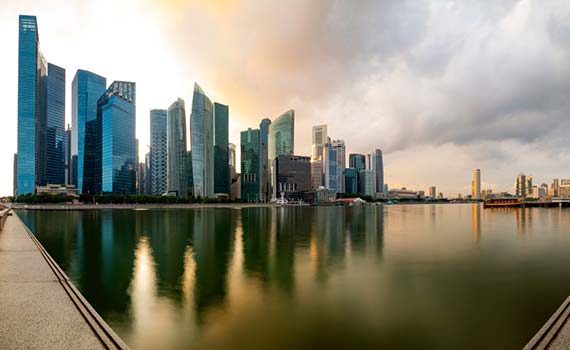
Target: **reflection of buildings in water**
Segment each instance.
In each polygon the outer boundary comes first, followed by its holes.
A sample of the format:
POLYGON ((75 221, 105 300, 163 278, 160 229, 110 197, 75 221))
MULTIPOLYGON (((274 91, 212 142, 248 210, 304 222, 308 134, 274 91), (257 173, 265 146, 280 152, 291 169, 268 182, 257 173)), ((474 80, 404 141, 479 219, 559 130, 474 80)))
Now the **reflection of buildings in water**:
POLYGON ((246 274, 260 279, 262 282, 267 283, 269 278, 269 262, 270 250, 271 230, 273 214, 273 208, 243 208, 241 211, 241 218, 243 234, 243 261, 244 269, 246 274))
POLYGON ((194 250, 195 270, 195 283, 194 292, 195 308, 199 322, 203 321, 203 317, 208 308, 222 304, 227 294, 227 274, 232 253, 235 234, 236 216, 235 211, 228 209, 217 209, 213 210, 203 209, 196 212, 193 223, 192 245, 194 250))
POLYGON ((481 237, 481 205, 476 203, 472 205, 472 230, 473 238, 475 242, 479 242, 481 237))
POLYGON ((532 209, 530 208, 519 208, 521 209, 516 209, 517 229, 517 231, 519 235, 523 235, 531 228, 532 222, 532 209))
POLYGON ((350 246, 351 254, 377 254, 381 257, 383 242, 383 235, 384 217, 383 206, 364 206, 362 207, 351 207, 345 208, 346 212, 345 223, 346 229, 350 238, 350 246))
POLYGON ((346 251, 345 228, 346 216, 345 217, 346 209, 341 207, 318 207, 314 209, 315 215, 312 221, 310 248, 312 263, 315 273, 316 280, 322 282, 326 281, 332 267, 343 265, 346 251))

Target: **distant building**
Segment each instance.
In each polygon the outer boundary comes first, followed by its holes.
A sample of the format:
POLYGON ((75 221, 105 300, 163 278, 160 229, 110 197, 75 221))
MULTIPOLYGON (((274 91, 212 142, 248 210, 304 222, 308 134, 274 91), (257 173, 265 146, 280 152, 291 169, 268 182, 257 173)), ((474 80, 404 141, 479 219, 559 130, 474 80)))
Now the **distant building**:
POLYGON ((532 195, 532 186, 533 188, 532 180, 532 176, 528 176, 522 173, 521 173, 517 176, 516 189, 516 196, 520 198, 525 198, 532 195))
POLYGON ((359 171, 359 182, 358 180, 359 188, 359 193, 370 196, 374 196, 375 192, 374 170, 370 169, 364 169, 359 171))
POLYGON ((551 187, 548 193, 554 197, 558 197, 559 195, 559 179, 553 179, 553 181, 551 187))
MULTIPOLYGON (((268 145, 268 162, 270 177, 271 181, 275 179, 273 167, 272 169, 273 162, 279 155, 290 155, 294 154, 294 135, 295 115, 294 110, 289 110, 271 122, 269 126, 268 145)), ((270 185, 273 188, 276 184, 272 182, 270 185)), ((245 176, 242 171, 242 177, 245 176)), ((271 192, 274 192, 272 188, 271 192)), ((242 184, 244 183, 242 179, 242 184)))
POLYGON ((434 186, 430 186, 428 192, 429 197, 434 198, 436 198, 436 187, 434 186))
POLYGON ((310 157, 290 155, 280 155, 274 161, 275 165, 274 166, 276 178, 274 182, 276 185, 274 189, 273 198, 280 198, 282 193, 286 199, 294 199, 298 200, 303 199, 303 194, 311 189, 311 178, 310 157))
POLYGON ((375 179, 375 193, 379 194, 380 197, 383 197, 384 183, 383 159, 382 151, 379 149, 375 149, 374 156, 373 167, 375 179))
POLYGON ((325 145, 328 140, 327 129, 327 125, 319 125, 317 126, 313 126, 312 131, 312 141, 311 164, 311 182, 312 188, 317 188, 323 185, 324 165, 324 153, 325 145))
POLYGON ((257 202, 261 200, 260 167, 260 133, 259 129, 250 129, 242 131, 240 136, 241 142, 241 199, 250 202, 257 202))
POLYGON ((167 166, 168 143, 167 134, 167 110, 161 109, 152 109, 150 113, 150 174, 149 178, 151 186, 150 193, 157 195, 161 195, 167 192, 168 169, 167 166))
POLYGON ((422 195, 417 192, 418 191, 408 190, 404 188, 402 189, 391 189, 388 194, 388 198, 391 199, 416 199, 422 195))
POLYGON ((269 160, 268 150, 269 134, 269 127, 271 123, 271 119, 265 118, 260 122, 259 130, 260 128, 260 167, 261 175, 262 199, 264 201, 269 201, 271 197, 271 190, 270 169, 271 163, 269 160))
POLYGON ((91 72, 79 69, 76 73, 72 82, 72 108, 71 112, 72 118, 71 149, 71 176, 70 183, 77 186, 78 193, 95 192, 95 178, 101 170, 101 166, 96 162, 101 158, 97 155, 101 150, 97 149, 98 145, 99 133, 98 117, 97 113, 98 107, 98 100, 102 96, 106 89, 106 78, 91 72))
POLYGON ((236 158, 236 147, 234 143, 229 143, 229 166, 230 182, 231 180, 230 187, 230 199, 237 199, 241 197, 241 192, 240 181, 237 173, 236 172, 236 165, 237 167, 236 158))
POLYGON ((62 195, 75 196, 78 194, 75 186, 69 185, 53 184, 49 184, 45 186, 38 186, 37 189, 37 194, 43 194, 62 195))
POLYGON ((561 179, 559 187, 559 190, 558 197, 569 198, 570 196, 570 179, 561 179))
POLYGON ((228 147, 229 141, 229 106, 218 103, 214 103, 214 194, 224 194, 229 196, 230 192, 229 158, 229 151, 228 147))
POLYGON ((325 171, 324 175, 325 179, 325 188, 333 189, 340 193, 345 193, 344 178, 344 173, 346 166, 346 162, 345 158, 346 152, 344 140, 333 140, 325 144, 324 157, 325 167, 325 171))
POLYGON ((65 184, 70 186, 71 182, 71 178, 72 174, 71 169, 71 143, 72 131, 70 125, 68 124, 65 132, 64 141, 64 158, 65 184))
POLYGON ((355 168, 346 168, 345 171, 345 192, 348 193, 357 193, 359 192, 358 185, 358 170, 355 168))
POLYGON ((170 106, 167 112, 167 193, 183 197, 188 196, 187 159, 187 144, 186 129, 185 106, 184 100, 179 98, 170 106))
POLYGON ((332 205, 336 204, 336 198, 337 192, 331 189, 327 189, 322 186, 304 194, 304 201, 310 204, 315 205, 332 205))
POLYGON ((210 100, 199 85, 195 83, 190 121, 191 127, 191 140, 192 158, 193 178, 194 190, 197 196, 206 197, 213 197, 214 193, 214 166, 213 125, 213 107, 210 100))
POLYGON ((99 187, 102 192, 113 193, 134 194, 136 190, 137 155, 136 142, 136 86, 135 82, 114 81, 97 102, 97 118, 101 129, 100 144, 96 149, 101 150, 100 157, 101 175, 95 177, 95 193, 99 192, 99 187))
POLYGON ((480 200, 481 198, 481 174, 480 169, 475 169, 473 173, 472 190, 472 198, 475 200, 480 200))

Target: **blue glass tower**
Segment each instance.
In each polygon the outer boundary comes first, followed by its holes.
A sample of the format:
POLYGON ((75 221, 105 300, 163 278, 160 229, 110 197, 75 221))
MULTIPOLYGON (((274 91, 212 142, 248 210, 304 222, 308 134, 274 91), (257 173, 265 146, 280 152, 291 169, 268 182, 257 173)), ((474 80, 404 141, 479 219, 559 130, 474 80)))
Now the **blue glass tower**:
POLYGON ((382 152, 379 148, 375 150, 374 159, 375 184, 375 192, 378 193, 382 194, 384 191, 384 185, 383 162, 383 157, 382 152))
POLYGON ((65 69, 64 69, 48 62, 48 74, 46 80, 46 103, 45 138, 43 143, 44 149, 44 157, 43 158, 45 166, 45 178, 42 184, 65 184, 65 148, 66 144, 65 139, 65 69))
POLYGON ((136 193, 136 173, 138 166, 137 162, 136 135, 136 86, 134 82, 114 81, 97 102, 97 118, 100 129, 100 138, 96 141, 101 146, 96 148, 101 150, 100 155, 101 173, 96 175, 95 191, 99 191, 99 178, 101 192, 110 193, 132 194, 136 193))
POLYGON ((228 106, 218 103, 214 103, 214 193, 219 194, 225 194, 229 195, 230 191, 229 160, 229 124, 229 110, 228 106))
POLYGON ((152 194, 159 195, 166 193, 167 189, 167 111, 162 109, 154 109, 150 111, 150 131, 151 135, 150 154, 150 190, 152 194))
POLYGON ((194 88, 191 117, 191 140, 192 160, 193 180, 195 195, 203 197, 213 197, 214 191, 214 158, 213 135, 213 107, 211 102, 199 85, 195 83, 194 88))
POLYGON ((98 158, 97 141, 99 137, 98 133, 97 116, 97 102, 106 90, 106 79, 94 73, 84 70, 78 70, 76 73, 72 83, 72 125, 71 148, 71 183, 76 185, 79 193, 95 192, 95 178, 100 170, 95 161, 98 158))
POLYGON ((345 171, 345 192, 348 193, 357 193, 358 191, 358 170, 355 168, 346 168, 345 171))
POLYGON ((38 133, 37 125, 42 115, 42 107, 46 104, 41 100, 44 96, 43 87, 47 68, 45 60, 39 49, 39 37, 36 16, 21 15, 19 19, 18 78, 18 151, 16 173, 17 195, 34 193, 37 181, 37 155, 39 148, 37 143, 38 133))

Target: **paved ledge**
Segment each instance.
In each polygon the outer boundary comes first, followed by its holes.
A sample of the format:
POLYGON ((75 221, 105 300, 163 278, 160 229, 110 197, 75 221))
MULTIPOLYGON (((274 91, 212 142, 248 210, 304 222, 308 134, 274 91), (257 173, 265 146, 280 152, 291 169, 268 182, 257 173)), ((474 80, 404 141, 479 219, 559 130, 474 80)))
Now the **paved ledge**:
POLYGON ((570 349, 570 299, 570 295, 550 318, 534 337, 528 343, 523 350, 539 350, 562 349, 570 349))
POLYGON ((126 345, 101 318, 73 285, 69 279, 18 217, 14 215, 5 217, 5 223, 0 232, 0 349, 127 349, 126 345))

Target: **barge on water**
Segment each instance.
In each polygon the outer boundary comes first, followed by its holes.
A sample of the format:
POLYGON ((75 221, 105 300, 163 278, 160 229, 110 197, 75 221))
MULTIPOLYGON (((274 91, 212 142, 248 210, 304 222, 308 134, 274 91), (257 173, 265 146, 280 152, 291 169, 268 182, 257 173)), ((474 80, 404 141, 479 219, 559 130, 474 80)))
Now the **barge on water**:
POLYGON ((485 208, 514 208, 537 207, 541 207, 545 208, 554 207, 566 207, 570 206, 570 199, 557 199, 549 201, 531 200, 527 200, 511 197, 506 198, 497 198, 485 200, 483 206, 485 208))

